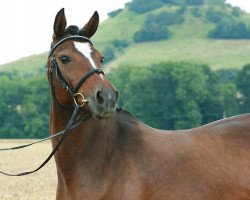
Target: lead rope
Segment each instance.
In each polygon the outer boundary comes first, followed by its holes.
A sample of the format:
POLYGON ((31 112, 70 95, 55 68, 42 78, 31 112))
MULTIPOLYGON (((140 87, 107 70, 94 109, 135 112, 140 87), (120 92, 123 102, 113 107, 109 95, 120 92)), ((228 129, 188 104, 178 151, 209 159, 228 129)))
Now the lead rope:
MULTIPOLYGON (((2 151, 15 150, 25 148, 33 145, 39 143, 46 141, 64 134, 65 132, 65 130, 64 130, 62 131, 61 131, 50 136, 44 138, 37 141, 33 142, 23 145, 16 146, 14 147, 4 148, 0 148, 0 151, 2 151)), ((91 117, 91 115, 87 115, 89 116, 84 116, 86 117, 80 120, 79 121, 79 122, 73 125, 70 130, 74 129, 80 125, 81 123, 85 121, 91 117)))
MULTIPOLYGON (((8 176, 22 176, 26 175, 31 174, 40 170, 45 165, 46 165, 53 156, 57 151, 68 134, 73 127, 73 125, 75 121, 78 114, 79 108, 80 108, 79 105, 76 105, 72 115, 69 122, 68 123, 64 131, 63 131, 64 133, 60 139, 55 147, 50 154, 42 164, 34 170, 20 173, 16 174, 7 173, 2 171, 0 171, 0 175, 1 174, 8 176)), ((24 147, 19 147, 22 148, 24 147)), ((17 149, 19 148, 14 148, 17 149)))

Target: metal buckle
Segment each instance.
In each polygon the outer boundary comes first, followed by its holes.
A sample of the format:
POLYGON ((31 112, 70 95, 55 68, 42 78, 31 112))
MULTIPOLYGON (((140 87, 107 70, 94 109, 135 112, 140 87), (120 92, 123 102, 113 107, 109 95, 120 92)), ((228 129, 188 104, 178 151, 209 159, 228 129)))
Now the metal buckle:
POLYGON ((84 95, 80 93, 76 93, 74 97, 74 101, 75 105, 79 105, 79 107, 83 107, 87 102, 88 104, 88 100, 86 99, 85 99, 84 95), (80 104, 78 103, 77 98, 78 94, 82 99, 80 102, 80 104))

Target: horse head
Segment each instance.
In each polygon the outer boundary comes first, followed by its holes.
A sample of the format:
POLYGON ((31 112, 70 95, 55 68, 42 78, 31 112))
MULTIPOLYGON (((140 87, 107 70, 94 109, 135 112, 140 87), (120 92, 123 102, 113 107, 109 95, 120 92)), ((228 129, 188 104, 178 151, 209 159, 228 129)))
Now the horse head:
POLYGON ((96 49, 94 47, 90 39, 95 33, 98 27, 99 21, 99 16, 97 12, 95 12, 88 22, 81 28, 76 27, 78 26, 73 25, 66 27, 67 25, 64 9, 61 9, 57 14, 54 23, 54 31, 52 39, 51 48, 48 59, 48 75, 52 90, 53 99, 60 105, 64 106, 71 106, 75 103, 82 107, 86 111, 90 112, 95 118, 103 118, 112 116, 115 112, 118 100, 118 92, 113 85, 109 82, 101 69, 102 64, 104 60, 104 56, 96 49))

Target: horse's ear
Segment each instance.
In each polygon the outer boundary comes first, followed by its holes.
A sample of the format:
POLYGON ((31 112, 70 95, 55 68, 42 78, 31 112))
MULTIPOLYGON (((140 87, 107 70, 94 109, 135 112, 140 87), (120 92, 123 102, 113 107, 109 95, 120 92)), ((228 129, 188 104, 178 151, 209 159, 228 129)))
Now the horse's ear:
POLYGON ((99 15, 97 11, 95 11, 93 15, 90 19, 89 21, 83 28, 84 33, 86 37, 91 38, 95 33, 98 27, 99 23, 99 15))
POLYGON ((57 39, 58 38, 62 37, 65 31, 65 30, 67 23, 64 11, 64 8, 63 8, 57 13, 54 23, 54 35, 57 39))

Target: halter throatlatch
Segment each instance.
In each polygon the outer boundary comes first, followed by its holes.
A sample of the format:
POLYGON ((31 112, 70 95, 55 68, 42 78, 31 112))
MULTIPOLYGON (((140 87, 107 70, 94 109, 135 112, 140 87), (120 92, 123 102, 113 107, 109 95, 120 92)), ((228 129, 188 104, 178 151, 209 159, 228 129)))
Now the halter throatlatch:
MULTIPOLYGON (((69 36, 64 38, 58 42, 54 45, 49 53, 49 57, 51 57, 50 64, 50 75, 51 85, 52 83, 52 74, 53 70, 56 70, 56 77, 59 79, 62 86, 65 90, 70 92, 74 99, 74 103, 79 106, 82 107, 88 102, 84 95, 80 93, 78 93, 78 91, 82 84, 92 75, 96 73, 99 74, 104 74, 103 70, 96 68, 92 69, 85 74, 79 81, 75 87, 72 87, 65 79, 61 72, 55 57, 53 55, 54 51, 63 43, 69 40, 83 41, 88 42, 92 45, 93 45, 90 39, 86 37, 77 35, 72 35, 74 36, 69 36), (81 101, 77 101, 78 98, 76 97, 80 97, 82 98, 81 101)), ((54 91, 53 91, 52 92, 55 98, 55 96, 54 91)), ((52 86, 52 91, 53 89, 53 87, 52 86)))

